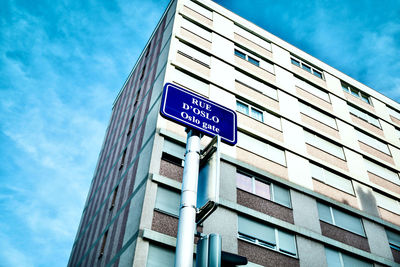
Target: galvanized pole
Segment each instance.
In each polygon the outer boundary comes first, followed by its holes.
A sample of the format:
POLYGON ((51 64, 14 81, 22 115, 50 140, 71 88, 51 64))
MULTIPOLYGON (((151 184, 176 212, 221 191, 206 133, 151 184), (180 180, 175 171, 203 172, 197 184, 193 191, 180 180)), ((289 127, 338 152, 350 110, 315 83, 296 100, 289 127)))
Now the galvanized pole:
POLYGON ((199 170, 200 144, 200 133, 192 129, 188 129, 184 169, 183 174, 181 198, 177 239, 175 262, 175 267, 191 267, 193 263, 193 257, 194 237, 196 225, 195 223, 196 213, 197 187, 199 170))

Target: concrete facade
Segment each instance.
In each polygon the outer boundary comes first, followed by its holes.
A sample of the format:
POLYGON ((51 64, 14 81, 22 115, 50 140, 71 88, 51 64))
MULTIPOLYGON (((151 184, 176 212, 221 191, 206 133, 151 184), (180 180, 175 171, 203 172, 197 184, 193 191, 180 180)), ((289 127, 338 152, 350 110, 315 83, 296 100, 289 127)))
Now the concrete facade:
MULTIPOLYGON (((69 266, 172 266, 178 221, 179 194, 182 180, 184 150, 186 139, 185 128, 161 117, 159 111, 163 85, 170 81, 238 112, 238 142, 236 146, 222 145, 220 203, 218 209, 196 229, 203 234, 218 233, 222 236, 222 250, 246 256, 249 260, 249 266, 396 266, 400 264, 400 141, 400 108, 399 104, 209 0, 173 0, 168 7, 115 101, 111 118, 69 262, 69 266)), ((201 144, 206 145, 210 138, 204 136, 201 144)))

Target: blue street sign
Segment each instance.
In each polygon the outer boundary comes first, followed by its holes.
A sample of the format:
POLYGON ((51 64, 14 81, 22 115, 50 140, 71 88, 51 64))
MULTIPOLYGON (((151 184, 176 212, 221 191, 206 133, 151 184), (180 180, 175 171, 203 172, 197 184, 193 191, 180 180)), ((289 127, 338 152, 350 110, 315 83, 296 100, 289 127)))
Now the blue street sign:
POLYGON ((235 145, 237 141, 237 118, 236 113, 232 110, 189 91, 170 83, 166 83, 164 89, 160 111, 161 115, 178 123, 198 130, 210 136, 220 135, 222 140, 231 145, 235 145))

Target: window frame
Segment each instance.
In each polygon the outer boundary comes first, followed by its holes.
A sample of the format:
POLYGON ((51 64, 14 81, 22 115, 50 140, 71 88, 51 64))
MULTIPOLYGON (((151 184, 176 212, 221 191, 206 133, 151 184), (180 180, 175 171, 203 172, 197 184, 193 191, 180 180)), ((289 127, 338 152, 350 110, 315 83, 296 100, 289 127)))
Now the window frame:
POLYGON ((343 91, 352 95, 353 96, 358 98, 364 102, 372 106, 371 96, 357 88, 343 81, 341 81, 341 84, 343 91))
POLYGON ((237 111, 250 117, 260 122, 264 123, 264 114, 263 110, 256 108, 251 105, 239 100, 236 100, 236 111, 237 111), (247 113, 243 113, 243 112, 237 109, 238 103, 241 105, 246 106, 248 111, 247 113), (252 111, 255 110, 258 112, 260 112, 262 116, 261 120, 260 120, 252 115, 253 114, 252 111))
POLYGON ((326 221, 322 219, 321 218, 318 207, 318 214, 319 220, 329 224, 357 235, 360 236, 367 238, 366 234, 365 229, 362 218, 360 217, 355 216, 346 211, 341 210, 331 206, 331 205, 323 203, 324 202, 317 202, 317 207, 319 203, 320 204, 328 207, 329 209, 331 222, 326 221), (337 223, 334 214, 334 210, 341 212, 355 218, 359 220, 363 233, 361 234, 349 229, 342 226, 337 225, 337 223))
POLYGON ((257 59, 251 56, 250 56, 246 53, 236 48, 234 50, 234 55, 254 65, 258 67, 260 67, 260 60, 257 59))
POLYGON ((347 103, 347 104, 349 108, 349 113, 362 120, 368 123, 377 128, 382 130, 382 127, 379 118, 369 114, 369 113, 361 109, 353 104, 349 103, 347 103), (360 114, 354 114, 358 112, 362 114, 368 119, 366 119, 360 116, 358 115, 360 114), (375 124, 370 121, 376 120, 378 125, 375 124), (368 120, 369 119, 371 120, 368 120))
POLYGON ((304 70, 318 78, 325 80, 324 76, 323 71, 316 68, 311 65, 313 64, 306 63, 292 56, 291 57, 291 64, 296 66, 304 70))
POLYGON ((292 209, 292 202, 289 189, 285 187, 280 186, 280 187, 288 190, 288 198, 289 206, 286 205, 281 203, 277 202, 275 198, 275 187, 274 183, 247 173, 247 172, 241 170, 237 170, 236 173, 236 188, 252 194, 280 205, 288 208, 292 209), (251 179, 252 191, 250 192, 245 189, 241 188, 239 188, 237 182, 238 174, 239 174, 248 178, 251 179), (269 199, 257 194, 256 189, 256 181, 266 184, 269 186, 269 194, 270 198, 269 199))
POLYGON ((238 227, 237 238, 240 240, 254 244, 264 248, 270 249, 283 254, 294 258, 298 258, 298 251, 297 244, 296 239, 297 241, 296 235, 286 231, 277 228, 272 225, 265 224, 257 221, 252 220, 247 217, 238 215, 238 221, 239 221, 239 217, 241 217, 245 219, 269 228, 274 231, 274 234, 275 244, 269 243, 271 242, 261 240, 254 236, 249 235, 239 231, 239 222, 238 223, 238 227), (293 236, 293 241, 294 249, 296 252, 295 254, 288 251, 280 247, 280 233, 288 234, 293 236))

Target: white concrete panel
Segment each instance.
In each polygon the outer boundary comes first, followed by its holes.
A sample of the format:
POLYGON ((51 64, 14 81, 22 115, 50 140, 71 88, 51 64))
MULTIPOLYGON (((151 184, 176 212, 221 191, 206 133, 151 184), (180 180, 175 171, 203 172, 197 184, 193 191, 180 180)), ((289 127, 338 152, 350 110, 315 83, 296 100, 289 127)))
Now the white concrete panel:
POLYGON ((326 260, 325 251, 324 246, 321 244, 302 237, 301 236, 297 236, 297 244, 300 261, 300 266, 303 267, 328 267, 326 260))
POLYGON ((366 168, 363 157, 359 154, 345 148, 344 150, 350 174, 350 176, 370 184, 366 168))
POLYGON ((287 50, 285 50, 273 43, 271 44, 272 48, 272 53, 274 63, 275 62, 279 62, 279 64, 288 69, 292 68, 291 67, 290 54, 287 50))
POLYGON ((220 86, 228 89, 234 91, 234 83, 235 72, 234 67, 229 65, 218 59, 214 57, 211 57, 211 68, 210 79, 215 83, 220 86))
POLYGON ((311 173, 308 160, 305 159, 297 155, 290 152, 286 151, 286 157, 287 161, 288 171, 289 180, 306 188, 313 190, 313 186, 312 182, 311 173))
POLYGON ((399 146, 400 146, 400 140, 397 131, 394 126, 384 121, 380 120, 380 123, 386 139, 390 142, 399 146))
POLYGON ((343 89, 342 89, 340 80, 337 78, 328 73, 324 72, 324 75, 328 89, 331 92, 342 97, 344 97, 343 89))
POLYGON ((284 137, 284 144, 291 149, 291 150, 301 154, 306 154, 306 150, 304 132, 303 128, 285 119, 282 119, 282 129, 284 137))
POLYGON ((285 89, 284 90, 296 95, 295 85, 295 81, 293 76, 291 73, 277 65, 275 65, 276 84, 281 88, 285 89))
POLYGON ((238 228, 238 222, 237 213, 229 210, 222 207, 220 207, 209 216, 203 223, 203 234, 217 233, 221 235, 222 241, 222 250, 228 252, 237 254, 238 250, 238 244, 237 240, 238 228))
POLYGON ((213 54, 232 64, 234 64, 234 43, 223 37, 215 33, 213 33, 212 40, 213 40, 212 45, 212 50, 213 54))
POLYGON ((363 223, 366 234, 371 252, 373 254, 374 254, 393 260, 393 256, 390 247, 388 246, 388 242, 386 232, 383 226, 377 224, 365 219, 363 219, 363 223))
MULTIPOLYGON (((210 90, 209 99, 222 105, 233 110, 236 110, 236 99, 234 95, 213 85, 214 84, 210 84, 210 90)), ((232 157, 236 158, 236 148, 235 146, 231 146, 224 143, 222 143, 222 147, 221 152, 232 157)), ((234 79, 234 75, 229 78, 234 79)), ((233 90, 234 82, 232 85, 232 92, 233 90)))
POLYGON ((283 116, 288 118, 296 122, 301 123, 300 111, 300 107, 297 98, 294 97, 281 90, 278 90, 278 98, 280 106, 280 112, 283 116))
POLYGON ((350 114, 348 108, 346 101, 334 95, 330 94, 330 97, 333 109, 336 116, 348 122, 351 122, 350 114))
POLYGON ((213 22, 213 29, 220 34, 230 39, 233 39, 234 35, 234 22, 225 17, 224 17, 219 14, 215 12, 214 11, 213 22))
POLYGON ((337 124, 339 132, 341 137, 342 143, 346 146, 347 146, 356 150, 360 150, 358 143, 358 140, 355 129, 350 125, 339 120, 337 120, 337 124))
POLYGON ((382 118, 388 121, 391 121, 388 110, 387 106, 382 102, 378 100, 375 98, 373 98, 372 101, 372 103, 375 109, 377 115, 382 118))

